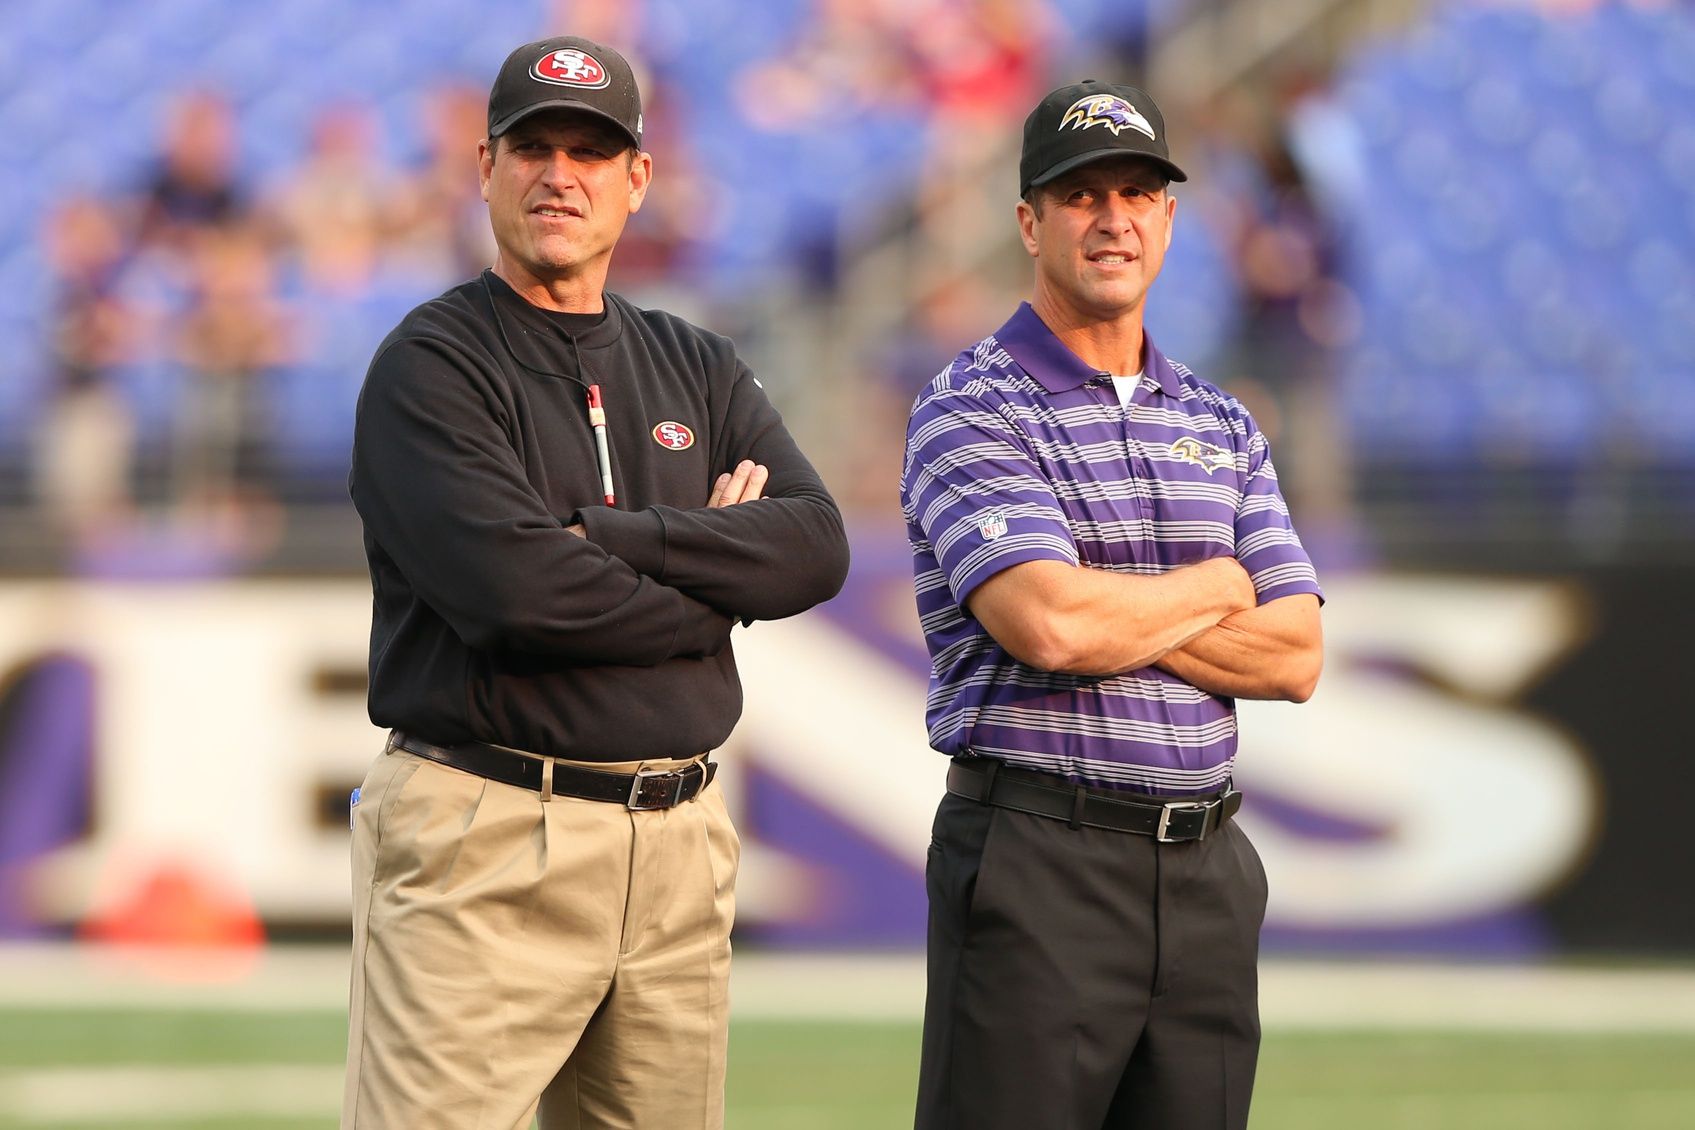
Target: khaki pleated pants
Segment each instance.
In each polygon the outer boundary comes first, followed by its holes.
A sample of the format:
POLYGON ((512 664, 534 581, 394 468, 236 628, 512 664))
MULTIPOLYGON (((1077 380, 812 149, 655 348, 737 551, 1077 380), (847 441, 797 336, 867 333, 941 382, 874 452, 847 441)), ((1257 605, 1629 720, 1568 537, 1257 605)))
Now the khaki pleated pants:
MULTIPOLYGON (((717 1130, 723 1126, 731 927, 740 844, 716 785, 672 809, 637 812, 613 803, 554 796, 490 781, 393 748, 378 759, 364 782, 353 822, 354 931, 348 1062, 341 1126, 346 1130, 522 1130, 539 1114, 541 1130, 717 1130)), ((591 767, 616 772, 679 767, 686 761, 658 760, 591 767)))

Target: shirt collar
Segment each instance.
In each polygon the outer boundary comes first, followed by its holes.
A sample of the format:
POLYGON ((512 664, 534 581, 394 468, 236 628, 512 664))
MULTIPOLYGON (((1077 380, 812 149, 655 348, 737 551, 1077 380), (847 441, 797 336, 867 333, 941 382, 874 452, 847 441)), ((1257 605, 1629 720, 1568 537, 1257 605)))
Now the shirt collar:
MULTIPOLYGON (((1089 366, 1058 339, 1026 301, 995 334, 996 339, 1020 366, 1048 392, 1054 394, 1080 387, 1091 380, 1110 375, 1089 366)), ((1181 395, 1181 385, 1175 369, 1144 331, 1144 373, 1152 375, 1166 395, 1178 399, 1181 395)))
MULTIPOLYGON (((557 322, 549 318, 546 311, 531 304, 489 268, 484 273, 491 301, 496 305, 514 349, 524 351, 526 364, 548 355, 555 344, 565 341, 569 336, 557 322)), ((605 320, 574 337, 576 345, 583 349, 603 348, 617 340, 622 331, 622 311, 611 293, 604 293, 603 298, 606 311, 605 320)))

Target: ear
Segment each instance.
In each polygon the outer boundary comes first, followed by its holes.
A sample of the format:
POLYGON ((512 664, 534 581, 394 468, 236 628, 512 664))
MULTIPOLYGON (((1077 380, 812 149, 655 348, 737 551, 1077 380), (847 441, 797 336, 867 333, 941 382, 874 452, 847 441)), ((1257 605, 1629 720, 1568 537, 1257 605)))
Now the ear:
POLYGON ((1033 258, 1038 257, 1038 247, 1036 236, 1040 222, 1033 205, 1021 198, 1016 207, 1016 212, 1021 238, 1027 253, 1033 258))
POLYGON ((481 198, 486 203, 489 199, 489 191, 494 159, 493 140, 489 139, 483 139, 478 142, 478 158, 481 198))
POLYGON ((638 152, 632 162, 629 171, 629 212, 634 213, 640 210, 652 178, 653 161, 650 154, 646 152, 638 152))
POLYGON ((1167 220, 1164 238, 1165 249, 1169 250, 1174 230, 1174 218, 1177 205, 1177 198, 1168 194, 1167 199, 1167 220))

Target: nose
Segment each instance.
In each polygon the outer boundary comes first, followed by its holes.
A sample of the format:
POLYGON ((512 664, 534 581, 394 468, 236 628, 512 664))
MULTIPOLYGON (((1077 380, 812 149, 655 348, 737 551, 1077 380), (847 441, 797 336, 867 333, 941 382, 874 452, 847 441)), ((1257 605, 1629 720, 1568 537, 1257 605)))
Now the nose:
POLYGON ((577 169, 568 149, 561 147, 553 149, 542 173, 543 182, 549 189, 558 189, 567 187, 575 182, 577 169))
POLYGON ((1132 210, 1129 202, 1115 193, 1104 194, 1096 215, 1096 225, 1103 234, 1116 235, 1129 230, 1132 226, 1132 210))

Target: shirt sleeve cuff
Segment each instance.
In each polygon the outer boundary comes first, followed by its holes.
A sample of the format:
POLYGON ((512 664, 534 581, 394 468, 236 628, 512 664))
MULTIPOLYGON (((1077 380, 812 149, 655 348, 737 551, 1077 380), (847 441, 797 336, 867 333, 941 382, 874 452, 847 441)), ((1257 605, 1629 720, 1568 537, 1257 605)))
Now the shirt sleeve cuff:
POLYGON ((665 560, 665 530, 660 516, 652 510, 624 511, 602 506, 579 508, 573 519, 583 525, 587 539, 640 574, 662 582, 665 560))
POLYGON ((1013 548, 967 563, 968 567, 962 574, 957 574, 952 583, 956 602, 963 608, 975 589, 996 574, 1019 564, 1037 560, 1053 560, 1074 566, 1080 564, 1077 555, 1052 542, 1038 541, 1013 548))
POLYGON ((1268 584, 1261 587, 1256 578, 1256 603, 1262 606, 1275 600, 1298 594, 1310 594, 1316 596, 1322 605, 1325 601, 1324 593, 1315 578, 1299 578, 1268 584))

